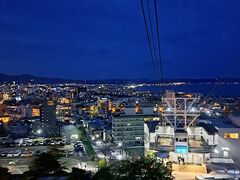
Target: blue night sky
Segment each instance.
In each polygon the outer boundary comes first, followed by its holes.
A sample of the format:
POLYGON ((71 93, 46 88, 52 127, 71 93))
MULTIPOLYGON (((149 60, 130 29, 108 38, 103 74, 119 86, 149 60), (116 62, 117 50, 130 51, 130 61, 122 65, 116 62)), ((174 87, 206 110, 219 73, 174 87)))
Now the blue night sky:
MULTIPOLYGON (((154 78, 140 6, 140 0, 0 0, 0 51, 1 73, 12 74, 30 74, 38 76, 56 77, 72 79, 106 79, 110 78, 133 79, 150 79, 154 78)), ((164 78, 203 78, 222 77, 234 67, 240 59, 240 0, 158 0, 159 10, 159 26, 160 30, 164 78)), ((231 73, 232 77, 240 78, 240 70, 231 73)))

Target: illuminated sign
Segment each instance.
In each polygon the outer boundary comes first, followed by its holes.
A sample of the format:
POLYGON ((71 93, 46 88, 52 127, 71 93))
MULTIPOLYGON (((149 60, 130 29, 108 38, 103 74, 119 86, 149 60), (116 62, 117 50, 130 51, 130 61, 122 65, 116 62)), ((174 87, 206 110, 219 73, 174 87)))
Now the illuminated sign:
POLYGON ((224 133, 224 139, 238 139, 238 133, 224 133))
POLYGON ((40 109, 38 108, 33 108, 32 111, 32 115, 33 117, 40 116, 40 109))
POLYGON ((1 120, 4 124, 5 123, 9 122, 9 117, 0 117, 0 122, 1 120))
POLYGON ((55 104, 54 103, 53 101, 48 101, 48 105, 50 106, 55 104))
POLYGON ((61 104, 69 104, 70 102, 70 100, 66 98, 61 98, 60 101, 61 104))
POLYGON ((186 146, 175 146, 175 151, 176 153, 180 153, 184 154, 188 153, 188 147, 186 146))

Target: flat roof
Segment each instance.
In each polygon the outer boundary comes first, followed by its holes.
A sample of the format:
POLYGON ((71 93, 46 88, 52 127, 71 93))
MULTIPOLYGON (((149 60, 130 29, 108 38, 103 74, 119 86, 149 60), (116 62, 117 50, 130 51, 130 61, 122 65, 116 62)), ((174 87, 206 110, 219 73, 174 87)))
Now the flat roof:
POLYGON ((208 163, 223 164, 234 164, 234 161, 232 159, 228 158, 229 159, 225 158, 212 158, 206 162, 208 162, 208 163))
POLYGON ((212 125, 213 125, 218 128, 240 128, 238 126, 230 122, 232 121, 225 119, 211 119, 210 121, 212 125))
POLYGON ((213 135, 217 133, 219 131, 213 126, 215 125, 204 123, 199 123, 198 125, 202 127, 206 130, 209 135, 213 135))
POLYGON ((218 180, 227 179, 225 180, 230 179, 228 180, 233 179, 234 179, 234 177, 228 174, 213 174, 215 175, 211 174, 201 174, 203 175, 198 175, 195 177, 199 180, 207 180, 207 179, 212 180, 216 180, 220 179, 218 180))

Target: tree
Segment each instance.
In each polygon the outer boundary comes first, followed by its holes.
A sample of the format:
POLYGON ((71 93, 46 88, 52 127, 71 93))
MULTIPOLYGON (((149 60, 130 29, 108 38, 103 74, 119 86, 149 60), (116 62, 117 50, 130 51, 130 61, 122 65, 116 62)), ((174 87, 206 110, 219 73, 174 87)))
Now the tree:
POLYGON ((51 154, 49 153, 42 153, 40 154, 35 156, 34 160, 30 163, 29 168, 29 175, 40 176, 48 175, 53 174, 60 173, 62 170, 60 165, 56 158, 51 154))
POLYGON ((49 151, 47 152, 50 154, 57 160, 63 156, 63 152, 65 151, 59 149, 59 148, 55 146, 51 146, 49 151))
POLYGON ((79 169, 74 167, 73 169, 72 167, 72 172, 71 172, 69 177, 68 180, 90 180, 91 178, 91 173, 87 173, 85 170, 79 169))
POLYGON ((109 167, 105 167, 100 169, 99 170, 95 175, 94 173, 94 176, 92 178, 92 180, 110 180, 114 179, 114 177, 112 173, 110 168, 109 167))
POLYGON ((130 161, 132 160, 126 160, 121 162, 120 165, 115 165, 111 167, 111 171, 115 179, 131 179, 156 180, 171 180, 173 179, 171 165, 169 164, 164 164, 163 160, 152 157, 143 157, 141 158, 136 160, 130 161))
POLYGON ((107 166, 107 164, 106 159, 99 159, 98 162, 98 166, 99 168, 103 168, 107 166))
POLYGON ((0 166, 0 179, 3 180, 8 180, 10 175, 9 169, 4 167, 0 166))

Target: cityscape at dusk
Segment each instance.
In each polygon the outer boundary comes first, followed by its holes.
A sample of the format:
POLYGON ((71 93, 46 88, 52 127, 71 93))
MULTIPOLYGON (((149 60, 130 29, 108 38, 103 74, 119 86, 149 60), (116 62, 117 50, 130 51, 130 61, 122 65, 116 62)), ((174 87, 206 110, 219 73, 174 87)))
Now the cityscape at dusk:
POLYGON ((157 0, 29 0, 16 1, 1 0, 0 5, 0 60, 1 64, 0 77, 0 180, 125 180, 235 180, 240 179, 240 63, 240 52, 238 48, 240 40, 240 0, 175 0, 171 1, 157 0))

